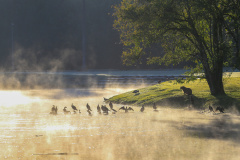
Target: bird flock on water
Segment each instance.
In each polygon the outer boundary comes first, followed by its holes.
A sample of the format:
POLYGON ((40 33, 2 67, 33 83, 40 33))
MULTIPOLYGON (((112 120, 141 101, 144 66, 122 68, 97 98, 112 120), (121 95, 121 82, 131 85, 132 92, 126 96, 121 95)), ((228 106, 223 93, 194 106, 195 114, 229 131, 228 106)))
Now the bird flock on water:
MULTIPOLYGON (((125 113, 130 112, 134 112, 134 109, 131 107, 123 106, 121 107, 117 110, 113 108, 113 104, 111 101, 109 104, 110 109, 105 105, 101 105, 101 108, 99 104, 97 106, 97 110, 98 114, 101 114, 108 115, 109 113, 116 114, 117 112, 124 111, 125 113)), ((73 104, 71 104, 72 112, 69 110, 68 110, 66 106, 63 109, 63 113, 66 114, 80 114, 82 113, 80 109, 79 109, 73 104)), ((50 114, 57 115, 58 113, 58 107, 54 105, 53 105, 51 109, 51 110, 50 114)), ((89 104, 87 102, 86 106, 87 112, 89 116, 92 116, 92 113, 93 111, 89 104)), ((153 106, 153 110, 158 112, 156 104, 154 102, 153 106)), ((143 104, 139 112, 144 112, 145 108, 143 104)))
MULTIPOLYGON (((109 104, 110 109, 105 105, 101 105, 101 108, 98 103, 97 107, 97 111, 99 115, 100 114, 108 115, 110 111, 112 114, 116 114, 119 111, 124 111, 125 113, 130 112, 134 112, 134 109, 131 107, 123 106, 118 109, 118 111, 117 110, 113 108, 113 104, 111 101, 109 104)), ((179 88, 184 91, 184 95, 189 95, 189 99, 192 105, 194 104, 192 89, 184 86, 183 86, 179 88)), ((211 113, 216 113, 218 110, 220 113, 224 113, 224 108, 220 106, 216 107, 215 112, 211 105, 209 105, 208 110, 211 113)), ((58 113, 58 107, 54 105, 53 105, 51 109, 51 110, 50 114, 57 115, 58 113)), ((76 109, 78 108, 72 103, 71 107, 73 110, 73 114, 77 114, 77 113, 81 114, 81 113, 80 109, 76 109)), ((88 103, 86 105, 88 115, 91 116, 93 111, 88 103)), ((71 111, 67 110, 67 109, 66 105, 63 109, 63 113, 66 114, 71 114, 71 111)), ((153 103, 153 111, 158 112, 156 103, 153 103)), ((133 94, 138 95, 140 94, 139 90, 135 90, 131 93, 135 93, 133 94)), ((141 108, 140 107, 140 112, 144 112, 145 108, 143 104, 141 108)), ((104 101, 109 101, 109 99, 105 98, 104 97, 104 101)))
MULTIPOLYGON (((97 110, 98 114, 101 114, 108 115, 110 111, 110 113, 115 114, 119 111, 124 111, 126 113, 130 112, 134 112, 134 109, 131 107, 123 106, 121 107, 117 110, 113 108, 113 104, 111 101, 109 104, 110 109, 105 105, 101 105, 101 108, 99 104, 97 106, 97 110)), ((80 109, 79 108, 78 110, 76 106, 72 104, 71 107, 73 111, 74 112, 68 111, 66 105, 63 109, 63 113, 66 114, 75 114, 79 113, 80 114, 82 113, 80 109)), ((211 113, 216 113, 218 110, 221 113, 225 113, 224 110, 224 108, 219 106, 217 108, 216 106, 215 112, 211 105, 209 105, 208 110, 211 113)), ((50 114, 57 115, 58 113, 58 107, 54 105, 53 105, 51 109, 51 110, 50 114)), ((92 113, 93 111, 88 103, 86 105, 87 112, 89 116, 92 116, 92 113)), ((154 102, 152 106, 153 110, 153 111, 158 112, 157 107, 157 106, 154 102)), ((140 112, 144 112, 145 108, 145 107, 143 104, 141 108, 140 107, 140 112)))
MULTIPOLYGON (((121 110, 125 112, 125 113, 130 112, 134 112, 134 109, 131 107, 123 106, 118 109, 118 111, 113 108, 113 104, 111 101, 109 104, 110 109, 105 105, 101 105, 101 108, 98 103, 97 110, 98 114, 101 114, 108 115, 110 111, 112 114, 116 114, 117 112, 121 110)), ((189 96, 189 99, 192 105, 194 104, 193 96, 191 88, 188 88, 184 86, 181 86, 180 89, 183 90, 184 94, 185 95, 189 96)), ((216 107, 215 112, 213 108, 210 104, 208 109, 210 113, 211 112, 216 113, 218 110, 220 113, 224 113, 224 108, 220 106, 216 107)), ((50 114, 57 115, 58 113, 58 107, 54 105, 53 106, 51 109, 51 110, 50 114)), ((80 109, 76 109, 78 108, 76 106, 72 104, 71 107, 73 110, 73 114, 81 113, 80 109)), ((89 104, 87 102, 86 106, 88 115, 91 116, 92 116, 92 110, 89 104)), ((71 111, 67 110, 67 109, 66 105, 63 109, 63 113, 66 114, 71 114, 71 111)), ((156 103, 153 103, 153 111, 158 112, 156 103)), ((140 94, 139 90, 135 90, 131 93, 135 93, 133 94, 138 95, 140 94)), ((145 108, 143 104, 141 108, 140 107, 140 112, 144 112, 145 108)), ((109 101, 109 99, 105 98, 104 97, 104 101, 109 101)))

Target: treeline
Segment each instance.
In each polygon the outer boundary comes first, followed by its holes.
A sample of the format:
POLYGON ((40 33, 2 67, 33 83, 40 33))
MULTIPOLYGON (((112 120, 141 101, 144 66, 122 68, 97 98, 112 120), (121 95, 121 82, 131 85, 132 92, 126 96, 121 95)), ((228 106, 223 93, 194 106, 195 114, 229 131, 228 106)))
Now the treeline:
MULTIPOLYGON (((0 17, 1 21, 0 26, 1 33, 0 44, 0 51, 1 67, 7 69, 11 68, 12 58, 11 54, 12 46, 12 37, 14 44, 14 56, 13 60, 15 69, 20 70, 42 69, 46 70, 54 68, 58 70, 80 70, 82 61, 82 6, 82 0, 0 0, 0 17)), ((119 36, 117 31, 113 30, 112 24, 113 24, 112 10, 111 6, 120 1, 121 0, 90 0, 92 1, 85 0, 86 14, 86 62, 87 68, 92 69, 97 68, 101 69, 108 68, 121 68, 121 50, 122 46, 119 43, 119 36)))
MULTIPOLYGON (((82 62, 82 14, 83 0, 0 0, 0 29, 1 33, 0 40, 0 69, 8 70, 13 68, 17 70, 81 70, 82 62), (12 57, 12 48, 14 52, 12 57)), ((121 55, 123 46, 119 42, 119 33, 113 29, 113 25, 114 17, 112 16, 113 10, 112 5, 119 4, 122 0, 85 0, 86 16, 86 67, 89 69, 130 69, 122 65, 121 55)), ((130 67, 133 68, 155 68, 158 66, 147 66, 143 63, 142 65, 130 67)))

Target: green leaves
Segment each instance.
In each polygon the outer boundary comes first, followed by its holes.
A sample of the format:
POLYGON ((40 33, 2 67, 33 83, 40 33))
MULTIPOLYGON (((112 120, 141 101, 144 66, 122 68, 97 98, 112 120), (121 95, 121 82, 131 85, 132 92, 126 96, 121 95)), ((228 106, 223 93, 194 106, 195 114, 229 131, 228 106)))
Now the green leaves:
POLYGON ((169 65, 170 64, 177 64, 183 61, 201 62, 204 69, 212 72, 221 66, 223 62, 233 62, 240 65, 240 61, 234 60, 240 57, 239 49, 240 35, 239 31, 240 27, 240 11, 239 2, 234 0, 229 1, 221 0, 217 1, 201 0, 196 1, 192 0, 183 1, 181 0, 123 0, 119 6, 115 6, 115 11, 114 15, 116 19, 113 26, 121 32, 121 40, 125 48, 123 55, 125 64, 132 64, 132 59, 141 59, 142 53, 146 52, 153 45, 157 44, 162 46, 165 53, 159 52, 159 57, 151 57, 150 54, 147 60, 148 65, 153 63, 169 65), (130 61, 126 59, 130 57, 130 61))
MULTIPOLYGON (((194 61, 201 62, 205 61, 204 66, 212 68, 220 57, 231 57, 233 47, 236 46, 230 35, 233 37, 240 37, 239 34, 235 35, 237 25, 239 29, 239 20, 236 18, 239 8, 233 7, 240 4, 235 1, 226 1, 222 0, 218 1, 199 0, 199 1, 190 0, 186 1, 178 0, 171 1, 167 0, 123 0, 119 6, 115 6, 115 11, 114 16, 117 17, 113 26, 121 32, 121 39, 126 49, 123 53, 123 58, 131 58, 134 54, 139 59, 142 54, 137 55, 132 52, 139 52, 139 48, 141 48, 141 52, 152 46, 154 44, 161 44, 164 49, 165 56, 153 57, 148 57, 148 64, 154 64, 152 63, 162 64, 163 62, 166 64, 176 64, 185 61, 194 61), (225 24, 226 27, 222 26, 225 24)), ((125 60, 124 63, 131 62, 131 60, 125 60)))
POLYGON ((131 48, 126 51, 123 51, 122 55, 123 61, 124 64, 128 66, 129 65, 134 65, 138 63, 141 63, 140 59, 141 57, 144 53, 143 49, 142 48, 138 46, 135 46, 131 48))

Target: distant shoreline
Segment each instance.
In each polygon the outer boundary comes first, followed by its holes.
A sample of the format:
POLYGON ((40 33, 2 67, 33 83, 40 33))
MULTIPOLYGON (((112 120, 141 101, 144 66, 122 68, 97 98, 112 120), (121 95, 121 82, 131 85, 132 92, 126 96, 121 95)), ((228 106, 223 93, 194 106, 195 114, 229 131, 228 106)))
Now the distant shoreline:
MULTIPOLYGON (((0 88, 3 89, 45 89, 62 88, 60 89, 69 88, 86 88, 95 87, 99 88, 110 87, 123 87, 135 86, 137 87, 143 85, 148 86, 157 84, 165 81, 179 79, 185 79, 187 76, 183 74, 188 70, 177 69, 179 70, 173 70, 169 69, 167 70, 131 70, 127 71, 115 70, 107 70, 76 72, 72 71, 68 72, 67 71, 61 72, 54 72, 50 71, 42 72, 29 71, 13 72, 0 72, 0 88)), ((240 72, 225 72, 226 77, 240 77, 240 72)))

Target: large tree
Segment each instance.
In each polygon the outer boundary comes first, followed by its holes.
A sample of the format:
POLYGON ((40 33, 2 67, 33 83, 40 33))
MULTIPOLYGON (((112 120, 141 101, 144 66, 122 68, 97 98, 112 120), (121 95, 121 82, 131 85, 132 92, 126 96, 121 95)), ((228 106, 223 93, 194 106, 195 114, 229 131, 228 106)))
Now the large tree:
POLYGON ((125 47, 122 55, 124 63, 129 64, 137 63, 142 56, 147 53, 152 45, 161 44, 164 50, 164 53, 160 53, 158 57, 148 57, 148 63, 169 64, 175 64, 184 61, 192 61, 196 63, 196 67, 203 70, 212 95, 216 95, 225 94, 222 80, 223 70, 223 66, 228 62, 233 62, 235 66, 239 66, 239 6, 239 0, 169 0, 122 0, 121 4, 114 6, 115 10, 114 14, 115 18, 114 27, 121 32, 121 41, 125 47))

